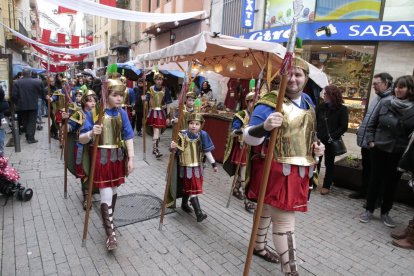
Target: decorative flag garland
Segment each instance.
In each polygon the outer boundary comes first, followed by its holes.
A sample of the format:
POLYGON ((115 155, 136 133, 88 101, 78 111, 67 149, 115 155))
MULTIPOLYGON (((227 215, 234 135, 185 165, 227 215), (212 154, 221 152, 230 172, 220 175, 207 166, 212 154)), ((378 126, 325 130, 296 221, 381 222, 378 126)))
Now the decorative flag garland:
MULTIPOLYGON (((55 61, 62 61, 73 62, 82 61, 89 55, 82 55, 78 56, 70 55, 66 55, 51 53, 49 53, 51 59, 52 59, 55 61)), ((32 44, 31 46, 38 52, 46 56, 48 56, 48 53, 40 47, 36 45, 32 44)))
POLYGON ((27 37, 16 31, 12 29, 0 22, 0 25, 11 32, 15 36, 33 45, 36 45, 48 50, 59 53, 75 55, 86 54, 91 53, 101 48, 105 47, 105 43, 103 42, 90 46, 82 48, 76 49, 61 48, 53 46, 49 46, 45 44, 36 41, 27 37))
POLYGON ((87 0, 45 0, 46 2, 81 12, 92 15, 99 16, 111 19, 135 22, 160 23, 167 22, 172 22, 179 21, 192 18, 198 16, 202 15, 206 15, 206 11, 199 11, 183 13, 159 13, 141 12, 122 9, 109 6, 97 3, 93 1, 87 0))

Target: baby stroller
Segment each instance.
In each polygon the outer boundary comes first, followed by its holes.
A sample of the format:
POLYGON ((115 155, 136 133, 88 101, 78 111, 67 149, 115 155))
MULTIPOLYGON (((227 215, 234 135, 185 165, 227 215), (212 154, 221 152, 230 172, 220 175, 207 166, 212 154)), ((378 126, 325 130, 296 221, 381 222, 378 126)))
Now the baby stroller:
POLYGON ((6 201, 4 205, 6 205, 8 200, 11 196, 15 195, 18 200, 23 201, 28 201, 32 198, 33 194, 33 190, 30 188, 26 188, 17 182, 20 177, 16 169, 8 165, 8 159, 2 156, 0 158, 0 193, 6 196, 6 201))

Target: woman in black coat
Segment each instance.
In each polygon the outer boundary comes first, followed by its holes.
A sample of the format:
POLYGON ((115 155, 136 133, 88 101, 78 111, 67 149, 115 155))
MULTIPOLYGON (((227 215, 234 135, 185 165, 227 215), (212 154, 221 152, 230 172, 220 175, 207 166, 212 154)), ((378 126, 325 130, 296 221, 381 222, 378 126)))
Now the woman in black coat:
MULTIPOLYGON (((323 186, 320 192, 323 195, 329 194, 334 174, 334 165, 335 155, 331 145, 329 142, 329 136, 334 140, 338 139, 348 130, 348 112, 347 107, 343 105, 342 93, 338 87, 334 85, 328 85, 321 92, 324 103, 320 105, 317 111, 317 136, 325 146, 325 166, 326 168, 323 186)), ((317 166, 318 173, 320 169, 322 158, 321 158, 317 166)))

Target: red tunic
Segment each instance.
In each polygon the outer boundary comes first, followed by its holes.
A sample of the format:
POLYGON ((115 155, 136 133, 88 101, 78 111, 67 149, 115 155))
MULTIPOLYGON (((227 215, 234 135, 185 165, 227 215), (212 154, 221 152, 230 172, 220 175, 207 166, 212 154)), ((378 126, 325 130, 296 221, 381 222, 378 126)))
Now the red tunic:
MULTIPOLYGON (((120 160, 116 157, 112 158, 116 161, 111 161, 111 149, 102 148, 98 148, 96 159, 94 177, 94 186, 97 188, 102 188, 115 187, 119 186, 125 182, 125 160, 120 160), (101 155, 103 151, 107 151, 107 156, 105 164, 102 164, 101 159, 101 155)), ((93 148, 91 145, 91 152, 93 148)))
POLYGON ((231 162, 234 164, 238 165, 240 163, 240 165, 245 166, 246 164, 247 147, 245 145, 242 149, 240 146, 240 144, 238 140, 238 137, 234 137, 232 154, 231 158, 231 162))
POLYGON ((166 128, 166 116, 164 111, 159 111, 151 110, 147 118, 147 125, 152 127, 155 128, 166 128), (157 117, 155 119, 155 113, 157 113, 157 117))
POLYGON ((200 167, 192 167, 192 177, 190 178, 187 177, 187 167, 185 167, 184 170, 184 175, 182 179, 183 187, 183 193, 186 195, 195 195, 200 194, 202 193, 203 177, 202 172, 203 174, 202 168, 200 167), (196 176, 194 171, 198 170, 199 175, 198 179, 196 176))
MULTIPOLYGON (((277 162, 273 159, 272 161, 268 184, 264 199, 264 203, 286 211, 298 211, 307 212, 307 206, 309 186, 309 167, 304 167, 305 169, 303 179, 299 174, 299 166, 295 165, 291 165, 291 170, 289 175, 285 176, 283 173, 283 164, 277 162)), ((252 200, 257 200, 259 193, 259 189, 261 185, 264 168, 265 158, 261 158, 259 154, 255 154, 251 160, 250 177, 248 188, 247 197, 252 200)), ((260 152, 260 146, 251 148, 256 152, 260 152)))

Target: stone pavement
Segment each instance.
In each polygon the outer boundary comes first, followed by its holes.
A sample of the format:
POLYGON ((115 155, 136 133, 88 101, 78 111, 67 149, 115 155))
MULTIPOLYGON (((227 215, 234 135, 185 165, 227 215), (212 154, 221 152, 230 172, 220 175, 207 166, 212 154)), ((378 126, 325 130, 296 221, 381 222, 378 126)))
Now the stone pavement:
MULTIPOLYGON (((206 171, 204 194, 200 198, 201 207, 208 215, 208 219, 198 224, 194 217, 179 210, 165 217, 163 231, 158 231, 159 218, 117 228, 119 247, 114 253, 107 253, 104 245, 105 237, 99 214, 92 210, 87 244, 86 248, 81 247, 84 213, 81 206, 82 194, 77 180, 69 173, 68 184, 68 199, 63 198, 63 167, 57 143, 54 139, 50 150, 47 141, 47 130, 35 133, 39 143, 30 145, 21 137, 22 153, 15 153, 8 147, 5 154, 10 157, 10 162, 21 174, 21 183, 34 189, 34 196, 30 202, 11 200, 4 206, 5 199, 0 195, 0 275, 195 275, 242 275, 252 223, 252 215, 245 211, 241 202, 234 198, 229 209, 225 207, 230 188, 230 180, 220 166, 217 174, 209 167, 206 171)), ((358 216, 362 211, 363 201, 347 199, 350 191, 334 187, 332 193, 323 197, 317 193, 312 193, 309 213, 297 213, 297 228, 296 233, 301 275, 414 275, 414 251, 399 249, 391 245, 390 229, 383 225, 376 214, 372 223, 363 224, 358 221, 358 216)), ((119 190, 120 195, 139 192, 148 192, 163 197, 167 159, 167 148, 162 149, 165 155, 161 161, 154 160, 150 150, 151 139, 147 139, 147 158, 149 165, 142 160, 142 138, 135 137, 136 169, 119 190)), ((250 275, 282 275, 279 265, 270 264, 254 256, 252 262, 250 275)), ((397 203, 390 214, 400 224, 405 224, 414 214, 414 209, 397 203)), ((169 142, 170 132, 163 133, 161 144, 165 147, 169 142)))

